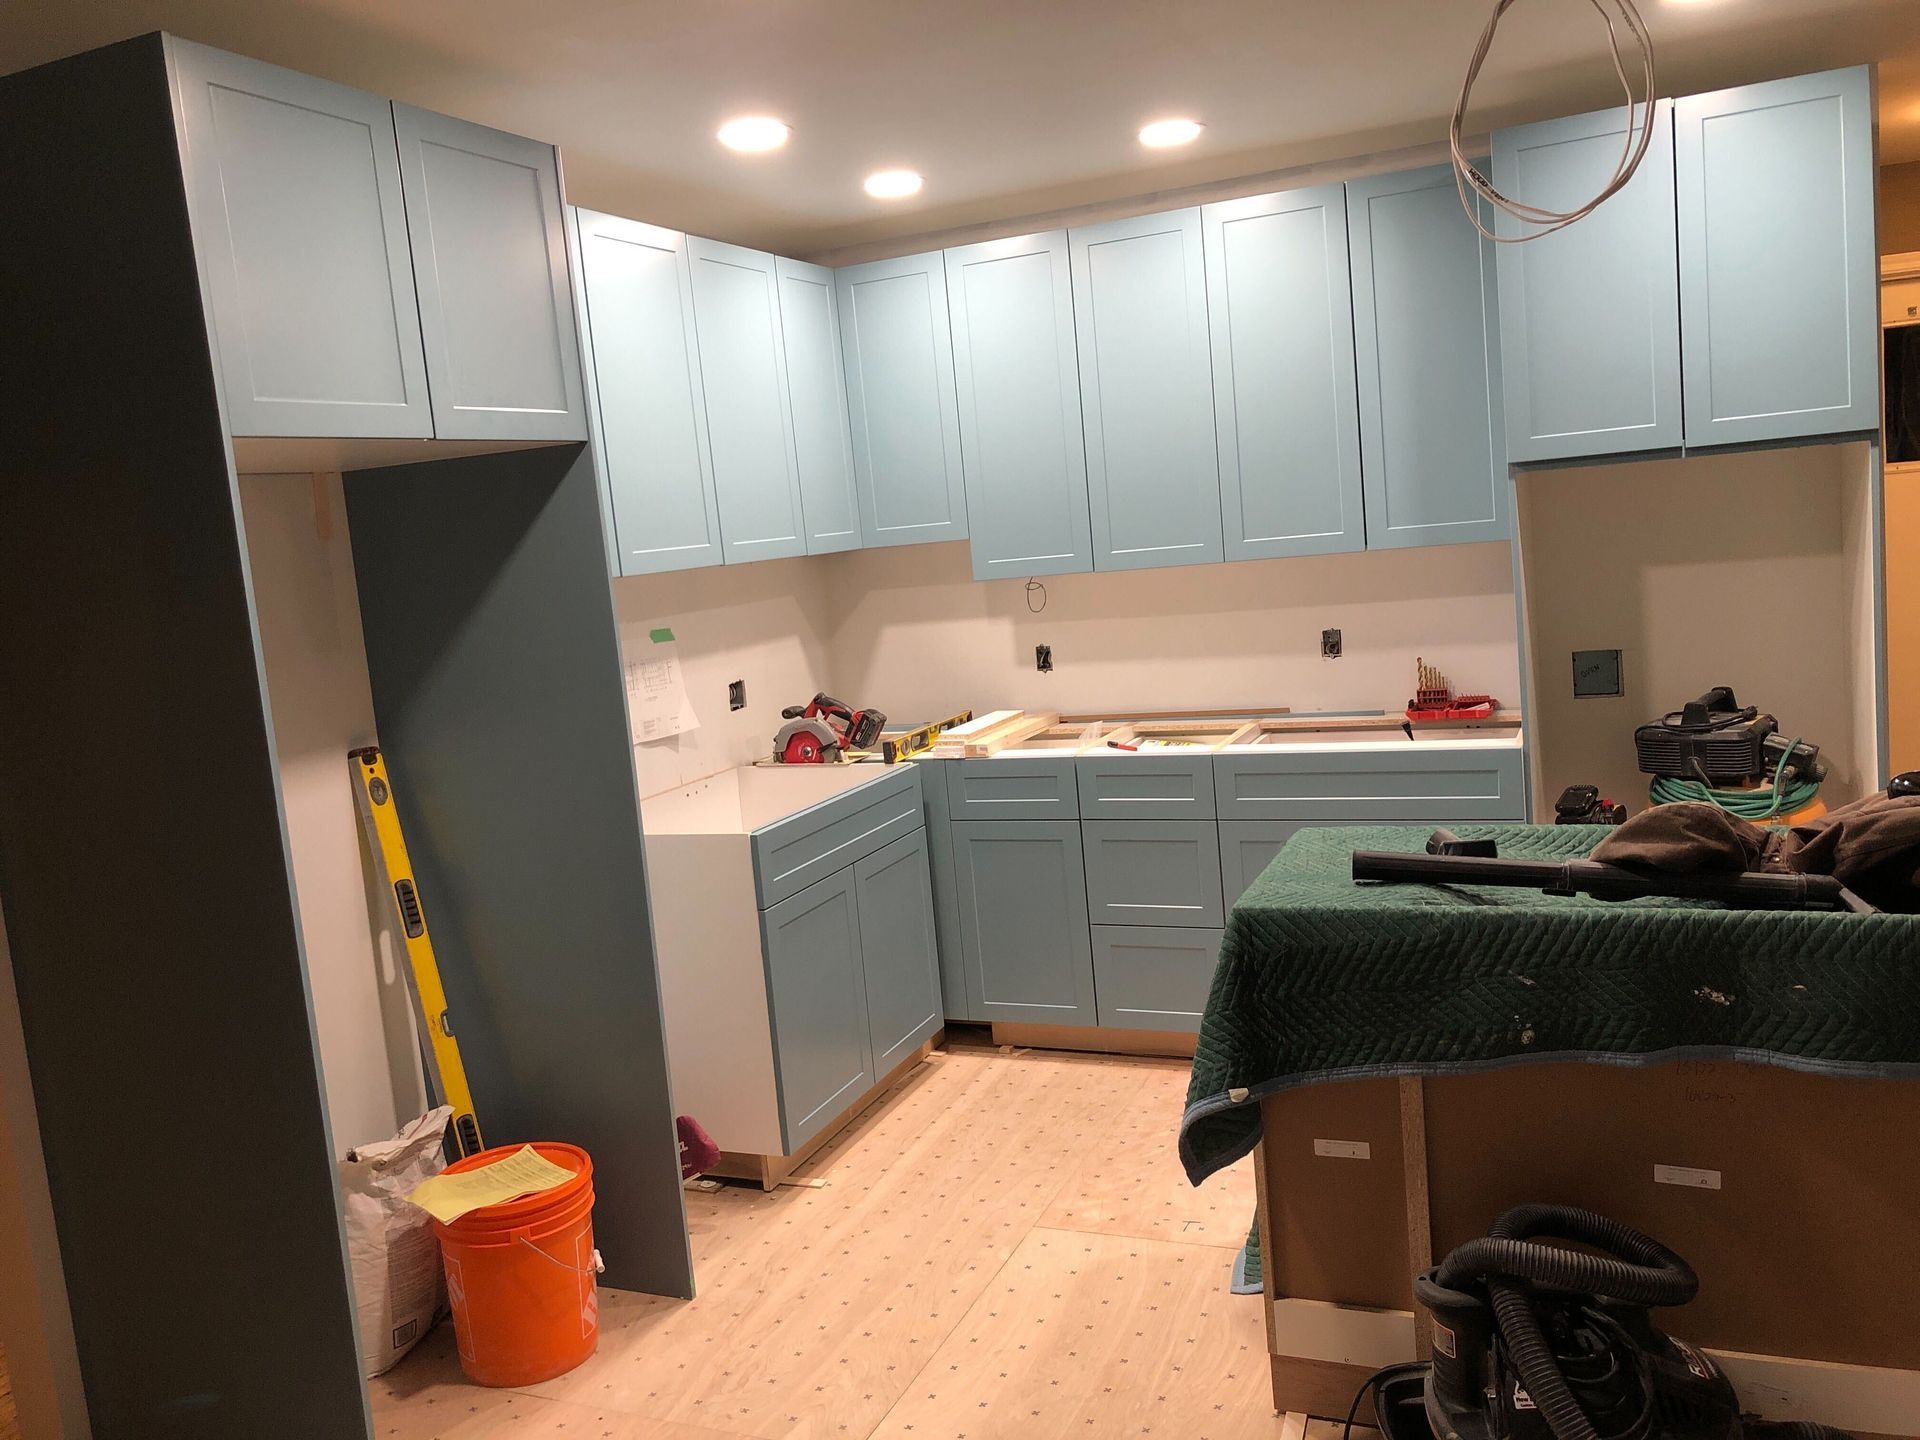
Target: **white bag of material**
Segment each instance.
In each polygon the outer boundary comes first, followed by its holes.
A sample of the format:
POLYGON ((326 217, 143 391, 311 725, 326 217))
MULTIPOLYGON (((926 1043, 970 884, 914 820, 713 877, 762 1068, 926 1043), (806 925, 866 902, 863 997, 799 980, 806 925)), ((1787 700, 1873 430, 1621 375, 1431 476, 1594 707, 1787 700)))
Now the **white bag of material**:
POLYGON ((404 1198, 414 1187, 444 1169, 443 1138, 452 1110, 442 1106, 415 1120, 392 1139, 351 1150, 339 1166, 347 1246, 365 1374, 369 1379, 393 1367, 431 1327, 443 1304, 443 1282, 438 1245, 428 1214, 404 1198))

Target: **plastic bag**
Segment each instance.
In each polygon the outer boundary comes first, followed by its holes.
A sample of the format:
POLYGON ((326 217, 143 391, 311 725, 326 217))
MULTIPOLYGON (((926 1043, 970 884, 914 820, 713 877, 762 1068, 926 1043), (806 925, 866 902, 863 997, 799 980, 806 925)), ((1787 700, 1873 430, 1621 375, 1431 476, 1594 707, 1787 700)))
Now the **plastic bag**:
POLYGON ((443 1142, 452 1107, 440 1107, 414 1121, 392 1139, 351 1150, 339 1166, 346 1237, 365 1375, 371 1379, 394 1366, 430 1328, 445 1301, 438 1243, 428 1214, 404 1199, 415 1186, 444 1169, 443 1142))

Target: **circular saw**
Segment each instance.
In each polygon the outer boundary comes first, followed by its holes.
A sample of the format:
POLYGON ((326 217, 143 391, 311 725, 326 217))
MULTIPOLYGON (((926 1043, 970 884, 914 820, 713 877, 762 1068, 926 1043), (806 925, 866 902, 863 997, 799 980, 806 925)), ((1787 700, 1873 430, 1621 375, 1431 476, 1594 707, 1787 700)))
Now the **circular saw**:
POLYGON ((886 715, 875 709, 856 710, 824 693, 817 693, 806 706, 790 706, 781 711, 785 723, 774 738, 773 759, 783 763, 822 763, 839 758, 847 749, 871 749, 885 727, 886 715))

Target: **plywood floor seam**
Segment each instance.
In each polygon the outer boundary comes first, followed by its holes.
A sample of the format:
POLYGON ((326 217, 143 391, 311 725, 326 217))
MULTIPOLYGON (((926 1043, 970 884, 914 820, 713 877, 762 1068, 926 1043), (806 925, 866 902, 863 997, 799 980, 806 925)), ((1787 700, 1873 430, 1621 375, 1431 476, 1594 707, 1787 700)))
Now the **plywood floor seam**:
POLYGON ((466 1386, 444 1324, 397 1370, 373 1383, 375 1434, 383 1440, 484 1440, 521 1434, 575 1440, 785 1440, 967 1440, 1054 1435, 1304 1439, 1300 1421, 1271 1413, 1260 1302, 1228 1294, 1228 1274, 1253 1208, 1252 1172, 1245 1165, 1195 1191, 1180 1172, 1173 1141, 1185 1091, 1187 1063, 1036 1051, 1010 1055, 960 1042, 916 1068, 797 1173, 827 1178, 826 1187, 687 1193, 699 1296, 690 1303, 605 1291, 599 1354, 567 1377, 512 1393, 466 1386))

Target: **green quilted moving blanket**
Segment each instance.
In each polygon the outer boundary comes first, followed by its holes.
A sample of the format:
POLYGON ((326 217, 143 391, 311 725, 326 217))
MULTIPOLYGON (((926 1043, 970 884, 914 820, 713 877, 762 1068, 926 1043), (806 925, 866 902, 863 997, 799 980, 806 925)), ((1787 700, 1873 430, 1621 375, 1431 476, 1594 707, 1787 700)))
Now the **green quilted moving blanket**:
MULTIPOLYGON (((1431 825, 1306 828, 1294 836, 1231 913, 1201 1027, 1179 1142, 1182 1161, 1194 1184, 1250 1151, 1260 1138, 1259 1099, 1289 1086, 1354 1077, 1434 1074, 1548 1060, 1646 1064, 1684 1058, 1734 1059, 1835 1074, 1920 1077, 1920 916, 1738 911, 1668 898, 1613 902, 1483 886, 1355 885, 1349 874, 1354 849, 1421 851, 1431 825)), ((1584 856, 1607 832, 1603 827, 1454 826, 1461 836, 1494 838, 1506 859, 1584 856)))

